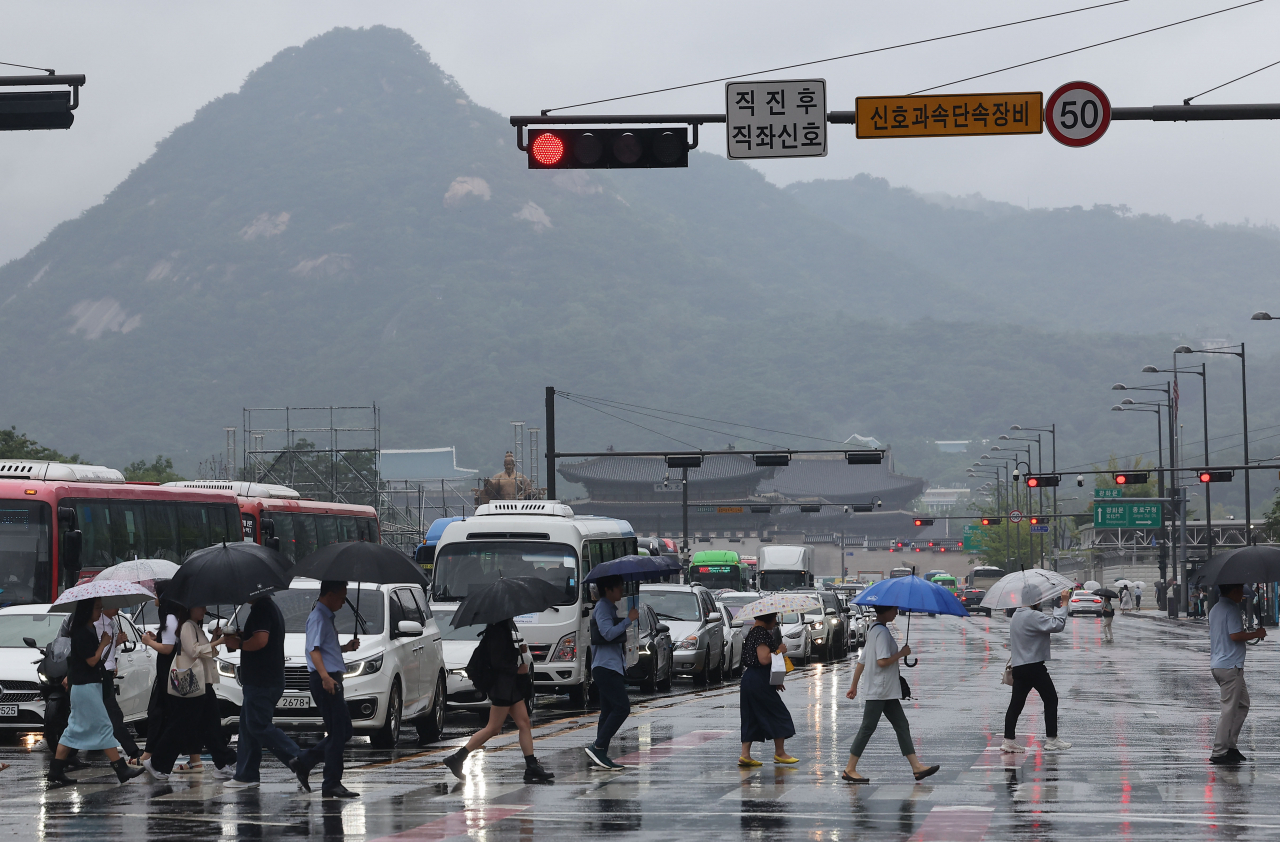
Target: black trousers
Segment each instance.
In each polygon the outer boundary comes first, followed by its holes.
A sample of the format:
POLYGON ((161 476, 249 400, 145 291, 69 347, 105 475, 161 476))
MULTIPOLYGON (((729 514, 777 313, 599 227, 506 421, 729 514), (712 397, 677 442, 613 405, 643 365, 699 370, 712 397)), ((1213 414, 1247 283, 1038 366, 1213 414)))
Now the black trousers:
POLYGON ((115 675, 109 673, 104 676, 102 684, 104 704, 111 721, 115 737, 127 757, 134 757, 140 754, 139 748, 133 739, 128 726, 124 722, 123 714, 116 699, 115 688, 115 675))
POLYGON ((331 694, 324 690, 322 678, 318 672, 310 672, 309 684, 312 697, 320 711, 326 730, 326 736, 299 756, 299 764, 311 769, 322 761, 325 765, 323 776, 323 793, 335 789, 340 785, 343 771, 343 756, 346 743, 353 735, 352 719, 344 697, 343 683, 340 678, 335 678, 336 692, 331 694))
POLYGON ((1011 667, 1014 681, 1010 702, 1005 716, 1004 739, 1014 740, 1018 720, 1022 712, 1031 689, 1036 690, 1044 704, 1046 732, 1048 739, 1057 738, 1057 714, 1058 698, 1054 684, 1044 661, 1011 667))
POLYGON ((198 753, 203 749, 208 751, 218 769, 228 765, 236 767, 237 751, 230 749, 222 732, 216 697, 210 684, 202 697, 184 698, 166 694, 164 729, 153 748, 152 761, 155 770, 164 773, 170 773, 179 754, 198 753))
POLYGON ((594 743, 597 748, 607 752, 611 741, 630 714, 630 707, 625 678, 622 674, 604 667, 598 667, 591 670, 598 692, 601 711, 597 729, 597 735, 594 743))

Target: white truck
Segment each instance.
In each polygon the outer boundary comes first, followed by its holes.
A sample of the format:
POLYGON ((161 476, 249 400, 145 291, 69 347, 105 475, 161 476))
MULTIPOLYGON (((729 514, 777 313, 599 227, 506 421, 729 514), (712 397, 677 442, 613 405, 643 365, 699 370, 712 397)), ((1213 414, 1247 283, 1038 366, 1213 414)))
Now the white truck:
POLYGON ((763 592, 771 592, 814 587, 814 548, 806 545, 766 545, 759 548, 757 582, 759 590, 763 592))

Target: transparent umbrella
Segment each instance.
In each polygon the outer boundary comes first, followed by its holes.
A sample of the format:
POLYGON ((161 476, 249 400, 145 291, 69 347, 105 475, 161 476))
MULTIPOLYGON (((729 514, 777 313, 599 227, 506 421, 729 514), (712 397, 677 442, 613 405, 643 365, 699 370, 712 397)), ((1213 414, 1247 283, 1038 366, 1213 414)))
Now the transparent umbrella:
POLYGON ((1036 568, 1008 574, 989 588, 981 603, 982 607, 992 609, 1004 609, 1035 605, 1065 589, 1074 589, 1074 582, 1066 577, 1054 571, 1036 568))

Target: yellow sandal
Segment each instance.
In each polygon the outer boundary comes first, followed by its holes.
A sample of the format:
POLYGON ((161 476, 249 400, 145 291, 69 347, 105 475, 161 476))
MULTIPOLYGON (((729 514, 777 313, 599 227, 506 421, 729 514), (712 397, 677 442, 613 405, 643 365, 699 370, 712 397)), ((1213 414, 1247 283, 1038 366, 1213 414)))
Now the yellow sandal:
POLYGON ((751 768, 763 766, 763 763, 753 758, 740 757, 738 761, 738 766, 744 768, 751 768))
POLYGON ((789 764, 795 764, 799 762, 798 758, 791 756, 784 757, 775 754, 773 759, 776 763, 789 764))

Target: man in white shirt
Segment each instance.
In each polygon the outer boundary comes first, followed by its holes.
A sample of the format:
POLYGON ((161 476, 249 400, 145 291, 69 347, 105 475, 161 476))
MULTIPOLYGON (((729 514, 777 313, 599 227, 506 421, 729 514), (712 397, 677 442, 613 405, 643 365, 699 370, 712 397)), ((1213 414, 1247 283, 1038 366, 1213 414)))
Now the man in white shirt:
POLYGON ((1058 698, 1054 684, 1046 666, 1046 661, 1050 659, 1050 635, 1065 630, 1071 588, 1061 590, 1059 605, 1051 617, 1042 612, 1039 604, 1019 607, 1010 622, 1010 662, 1014 681, 1012 694, 1005 718, 1004 735, 1000 751, 1007 753, 1018 753, 1026 750, 1014 741, 1017 723, 1031 690, 1035 689, 1040 696, 1045 708, 1046 741, 1042 747, 1047 751, 1059 751, 1071 748, 1071 743, 1058 738, 1057 725, 1057 710, 1058 698))
POLYGON ((103 700, 112 724, 114 735, 125 755, 130 758, 137 758, 142 754, 124 721, 123 714, 116 699, 116 689, 115 684, 119 647, 127 641, 127 636, 120 628, 117 608, 103 608, 99 620, 94 623, 95 630, 99 638, 104 634, 110 635, 111 642, 103 654, 101 661, 103 669, 103 700))
POLYGON ((1215 764, 1235 764, 1248 759, 1237 749, 1237 740, 1250 706, 1250 700, 1243 674, 1247 640, 1266 638, 1266 631, 1263 627, 1251 632, 1244 631, 1240 605, 1244 599, 1244 586, 1240 584, 1218 585, 1221 597, 1209 612, 1210 650, 1210 662, 1211 674, 1220 688, 1221 710, 1210 761, 1215 764))
POLYGON ((902 693, 898 661, 911 653, 910 645, 899 647, 886 624, 894 621, 898 612, 897 607, 876 605, 875 609, 877 621, 868 631, 866 643, 861 652, 846 698, 856 699, 859 681, 865 672, 867 680, 862 724, 851 746, 850 758, 841 779, 849 783, 866 783, 870 779, 857 773, 856 766, 882 715, 889 720, 895 731, 901 752, 910 763, 915 780, 919 781, 936 773, 940 767, 936 765, 926 767, 917 757, 906 716, 901 705, 902 693))

